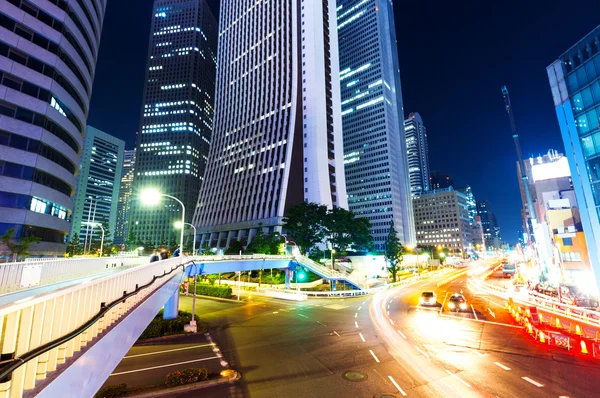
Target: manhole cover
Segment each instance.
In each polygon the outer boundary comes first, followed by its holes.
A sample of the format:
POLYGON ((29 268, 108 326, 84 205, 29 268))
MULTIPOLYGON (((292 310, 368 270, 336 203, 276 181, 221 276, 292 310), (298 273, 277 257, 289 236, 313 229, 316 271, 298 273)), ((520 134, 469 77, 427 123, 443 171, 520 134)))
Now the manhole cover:
POLYGON ((366 374, 356 371, 349 371, 345 373, 344 372, 343 377, 347 380, 355 382, 359 382, 367 380, 368 376, 366 374))

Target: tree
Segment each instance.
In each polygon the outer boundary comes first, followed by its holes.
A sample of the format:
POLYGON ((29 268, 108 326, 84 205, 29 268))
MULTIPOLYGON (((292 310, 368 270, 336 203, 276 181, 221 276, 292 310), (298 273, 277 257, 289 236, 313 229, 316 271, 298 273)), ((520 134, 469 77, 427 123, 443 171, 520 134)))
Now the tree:
POLYGON ((247 254, 270 254, 270 248, 269 243, 266 238, 263 230, 262 223, 259 223, 258 229, 256 235, 252 239, 251 243, 247 246, 246 251, 247 254))
POLYGON ((24 258, 28 257, 30 255, 29 251, 28 251, 32 243, 38 243, 42 240, 36 236, 21 237, 18 243, 14 241, 16 233, 17 232, 15 228, 11 228, 6 231, 6 233, 0 237, 0 240, 4 246, 8 249, 8 254, 15 261, 19 259, 19 257, 24 258))
POLYGON ((71 257, 82 254, 83 250, 81 243, 79 241, 79 237, 77 233, 74 233, 69 242, 66 249, 66 253, 71 257))
POLYGON ((401 243, 398 237, 395 229, 393 219, 390 224, 390 227, 387 239, 386 239, 384 255, 385 259, 388 264, 388 269, 390 273, 392 278, 392 282, 397 282, 397 273, 399 268, 399 264, 403 261, 404 248, 401 243))
POLYGON ((146 254, 150 254, 151 253, 155 250, 156 250, 155 246, 150 241, 146 241, 143 245, 144 249, 144 251, 146 254))
POLYGON ((224 254, 227 255, 239 255, 241 251, 242 253, 243 251, 243 246, 242 242, 236 240, 232 240, 234 241, 231 241, 229 246, 225 252, 224 254))
POLYGON ((133 250, 137 247, 138 239, 136 234, 134 230, 132 228, 128 233, 127 237, 125 242, 127 251, 128 250, 133 250))
POLYGON ((333 247, 344 253, 351 245, 357 250, 370 250, 373 245, 373 239, 370 234, 371 224, 367 218, 357 218, 354 213, 345 209, 337 207, 333 207, 327 214, 325 221, 326 232, 333 247))
POLYGON ((201 247, 199 251, 201 256, 214 255, 214 252, 212 252, 207 241, 205 241, 203 245, 201 247))
POLYGON ((268 235, 266 239, 268 245, 270 249, 270 254, 273 255, 285 254, 285 249, 283 246, 284 244, 282 240, 282 236, 279 232, 275 232, 273 233, 268 235))
POLYGON ((323 241, 325 234, 325 228, 324 223, 327 216, 327 207, 315 203, 303 202, 287 208, 285 217, 283 218, 288 234, 295 239, 296 243, 299 247, 300 251, 304 254, 318 243, 323 241))

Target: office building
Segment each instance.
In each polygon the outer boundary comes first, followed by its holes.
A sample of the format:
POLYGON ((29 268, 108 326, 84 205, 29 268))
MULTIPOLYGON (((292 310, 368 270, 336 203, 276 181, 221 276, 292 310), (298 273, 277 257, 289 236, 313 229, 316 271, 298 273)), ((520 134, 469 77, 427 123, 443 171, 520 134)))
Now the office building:
POLYGON ((136 149, 135 173, 130 221, 131 227, 139 240, 157 245, 178 242, 179 232, 172 227, 176 221, 181 219, 182 206, 172 199, 163 198, 158 206, 147 207, 137 197, 144 189, 151 188, 175 197, 185 205, 185 222, 191 222, 205 170, 211 139, 216 71, 217 32, 218 25, 205 0, 155 0, 153 8, 141 119, 136 149))
POLYGON ((61 256, 66 249, 65 238, 70 229, 70 221, 74 206, 72 197, 75 191, 77 173, 87 118, 105 8, 106 0, 91 0, 83 2, 51 1, 0 1, 0 236, 13 227, 16 231, 16 238, 35 236, 41 238, 41 243, 32 245, 29 252, 34 256, 61 256))
POLYGON ((477 211, 476 202, 471 188, 468 184, 467 186, 456 188, 456 190, 464 194, 467 198, 467 202, 469 214, 469 217, 471 224, 476 224, 477 211))
POLYGON ((480 217, 485 240, 485 245, 487 249, 500 249, 501 246, 500 231, 496 215, 491 210, 490 202, 487 200, 479 200, 476 202, 477 214, 480 217))
POLYGON ((213 139, 205 178, 194 217, 203 244, 225 248, 233 238, 248 244, 261 222, 266 233, 281 229, 286 206, 306 201, 347 208, 341 125, 336 5, 334 0, 306 0, 302 1, 282 0, 276 3, 258 2, 251 6, 235 0, 221 1, 218 71, 213 139))
POLYGON ((132 150, 125 150, 123 158, 122 175, 120 183, 119 197, 117 207, 117 215, 114 238, 113 243, 122 245, 126 242, 128 234, 129 219, 132 197, 132 187, 135 170, 135 148, 132 150))
POLYGON ((409 117, 404 122, 406 134, 406 141, 408 160, 408 164, 410 179, 410 187, 412 196, 417 195, 430 190, 430 171, 427 132, 422 119, 419 113, 415 112, 409 114, 409 117))
POLYGON ((114 235, 117 216, 117 208, 122 170, 125 142, 93 127, 87 126, 76 189, 75 202, 70 235, 78 234, 80 243, 90 243, 94 236, 99 237, 101 233, 100 228, 82 224, 82 222, 93 222, 102 224, 105 230, 106 240, 111 239, 114 235))
POLYGON ((441 246, 449 249, 450 253, 460 255, 466 254, 472 245, 472 229, 469 217, 467 198, 464 194, 450 187, 448 188, 429 191, 413 199, 418 246, 441 246))
POLYGON ((446 174, 444 174, 439 171, 430 171, 430 189, 435 190, 441 189, 445 189, 450 187, 454 187, 454 183, 450 176, 446 174))
MULTIPOLYGON (((595 275, 600 274, 600 191, 600 25, 563 54, 547 68, 548 75, 556 112, 570 168, 573 186, 577 200, 590 261, 595 275)), ((596 278, 596 284, 600 283, 600 279, 596 278)))
POLYGON ((338 0, 337 16, 340 64, 340 80, 346 185, 349 207, 357 216, 369 218, 371 224, 375 247, 379 250, 384 250, 391 220, 404 244, 415 245, 413 216, 403 119, 403 107, 392 2, 376 0, 338 0), (371 51, 362 51, 367 47, 371 51))

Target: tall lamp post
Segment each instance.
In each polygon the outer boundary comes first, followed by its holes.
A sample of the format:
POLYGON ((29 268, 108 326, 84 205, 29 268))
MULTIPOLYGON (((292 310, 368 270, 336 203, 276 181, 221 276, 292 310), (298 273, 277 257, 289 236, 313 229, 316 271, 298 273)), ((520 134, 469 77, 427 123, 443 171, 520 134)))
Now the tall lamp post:
MULTIPOLYGON (((185 225, 185 206, 182 201, 173 196, 162 193, 157 190, 152 188, 148 188, 143 190, 139 195, 141 199, 145 204, 150 205, 155 205, 159 203, 161 197, 166 197, 172 199, 176 201, 180 204, 182 208, 182 212, 181 223, 185 225)), ((181 227, 180 242, 180 255, 184 254, 183 253, 183 247, 184 231, 181 227)))
POLYGON ((185 222, 186 223, 182 223, 181 221, 179 221, 175 223, 175 228, 182 228, 183 230, 183 225, 185 225, 189 226, 193 229, 194 233, 193 244, 192 255, 195 255, 196 253, 196 236, 197 234, 195 226, 193 224, 185 222))
MULTIPOLYGON (((195 318, 196 291, 197 285, 196 286, 197 280, 197 273, 194 277, 193 291, 192 302, 192 315, 190 324, 190 328, 193 332, 197 332, 197 328, 195 318)), ((185 225, 189 226, 193 229, 194 233, 193 246, 192 254, 195 255, 196 241, 196 230, 195 226, 189 223, 179 221, 175 223, 175 228, 181 228, 183 234, 183 228, 185 225)), ((181 255, 183 255, 183 247, 181 250, 181 255)))
MULTIPOLYGON (((100 255, 98 256, 102 257, 103 253, 103 244, 105 233, 105 231, 101 223, 86 221, 82 221, 81 224, 83 225, 87 225, 92 227, 92 229, 95 227, 100 227, 100 228, 102 232, 101 238, 100 255)), ((91 242, 90 244, 90 249, 91 247, 91 242)))

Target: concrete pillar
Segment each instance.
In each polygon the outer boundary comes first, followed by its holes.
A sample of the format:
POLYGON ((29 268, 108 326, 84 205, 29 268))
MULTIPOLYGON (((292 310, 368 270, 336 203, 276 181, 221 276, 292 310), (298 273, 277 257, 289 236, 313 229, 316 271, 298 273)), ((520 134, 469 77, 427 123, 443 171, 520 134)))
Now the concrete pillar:
POLYGON ((285 289, 290 289, 291 269, 287 268, 285 270, 285 289))
POLYGON ((179 296, 179 290, 178 288, 168 300, 164 306, 163 319, 170 320, 168 319, 173 319, 177 318, 178 314, 179 296))
POLYGON ((332 291, 336 291, 336 280, 331 280, 331 285, 332 291))

